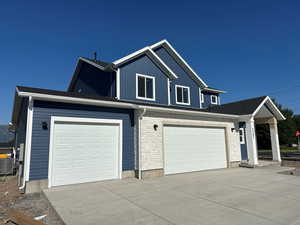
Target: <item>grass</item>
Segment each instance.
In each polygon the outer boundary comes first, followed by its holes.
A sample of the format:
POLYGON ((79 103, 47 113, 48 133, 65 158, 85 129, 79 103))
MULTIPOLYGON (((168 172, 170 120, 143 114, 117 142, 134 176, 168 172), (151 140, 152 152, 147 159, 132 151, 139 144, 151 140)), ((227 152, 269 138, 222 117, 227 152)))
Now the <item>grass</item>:
POLYGON ((6 178, 4 177, 0 177, 0 182, 6 182, 6 178))

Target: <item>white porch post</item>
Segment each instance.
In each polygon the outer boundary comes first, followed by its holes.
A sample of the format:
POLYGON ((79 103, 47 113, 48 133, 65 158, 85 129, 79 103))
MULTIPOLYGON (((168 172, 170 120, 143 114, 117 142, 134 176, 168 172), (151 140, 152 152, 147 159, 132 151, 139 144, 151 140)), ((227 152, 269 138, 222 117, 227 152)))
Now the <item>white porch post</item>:
POLYGON ((258 159, 257 148, 256 135, 255 126, 255 122, 253 118, 251 118, 247 121, 246 122, 246 129, 247 147, 248 157, 249 161, 249 165, 253 166, 258 165, 258 159))
POLYGON ((273 160, 276 161, 281 162, 280 147, 278 135, 277 121, 274 117, 269 123, 270 130, 271 142, 272 152, 273 160))

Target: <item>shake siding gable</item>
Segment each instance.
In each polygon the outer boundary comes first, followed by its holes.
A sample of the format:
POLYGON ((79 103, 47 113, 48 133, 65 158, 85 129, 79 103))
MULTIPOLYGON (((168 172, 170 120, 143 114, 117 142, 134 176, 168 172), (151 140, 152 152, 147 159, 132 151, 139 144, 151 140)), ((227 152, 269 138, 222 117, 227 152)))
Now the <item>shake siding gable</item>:
POLYGON ((60 103, 38 101, 34 102, 33 118, 32 143, 30 173, 30 180, 35 180, 48 179, 49 148, 50 134, 51 116, 75 117, 88 118, 115 119, 121 119, 123 122, 123 156, 122 161, 123 167, 123 171, 130 170, 134 170, 134 112, 131 110, 100 107, 91 106, 60 103), (42 128, 42 122, 47 122, 48 126, 47 131, 42 128))

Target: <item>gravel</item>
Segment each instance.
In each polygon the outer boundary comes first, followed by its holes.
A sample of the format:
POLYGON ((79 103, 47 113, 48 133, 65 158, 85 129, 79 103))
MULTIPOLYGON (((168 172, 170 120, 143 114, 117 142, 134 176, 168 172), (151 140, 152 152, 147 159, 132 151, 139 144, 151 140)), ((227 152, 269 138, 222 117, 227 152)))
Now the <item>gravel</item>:
POLYGON ((28 194, 21 194, 18 188, 17 183, 17 179, 14 175, 10 177, 0 177, 0 224, 4 224, 8 217, 5 213, 5 210, 13 209, 18 211, 28 216, 35 217, 44 215, 48 215, 40 221, 46 224, 57 225, 62 225, 64 224, 57 215, 51 206, 48 201, 42 193, 28 194))

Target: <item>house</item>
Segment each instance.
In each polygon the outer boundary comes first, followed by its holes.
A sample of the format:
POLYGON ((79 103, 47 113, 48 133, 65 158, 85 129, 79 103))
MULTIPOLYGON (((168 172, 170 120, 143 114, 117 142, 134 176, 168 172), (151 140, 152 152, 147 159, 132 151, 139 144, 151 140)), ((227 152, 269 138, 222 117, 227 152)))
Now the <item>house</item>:
POLYGON ((280 161, 280 154, 277 127, 277 121, 286 119, 268 96, 221 105, 221 96, 225 91, 208 86, 171 45, 168 41, 164 40, 153 45, 146 47, 113 62, 109 63, 83 57, 78 59, 74 74, 67 91, 59 91, 17 86, 14 102, 12 121, 16 134, 16 147, 24 146, 24 159, 22 165, 20 188, 30 192, 55 186, 129 177, 145 178, 155 176, 213 169, 235 167, 241 164, 254 167, 258 164, 255 128, 255 123, 269 123, 272 143, 273 160, 280 161))
POLYGON ((0 155, 13 154, 14 138, 14 134, 13 132, 9 130, 9 125, 0 125, 0 155))

